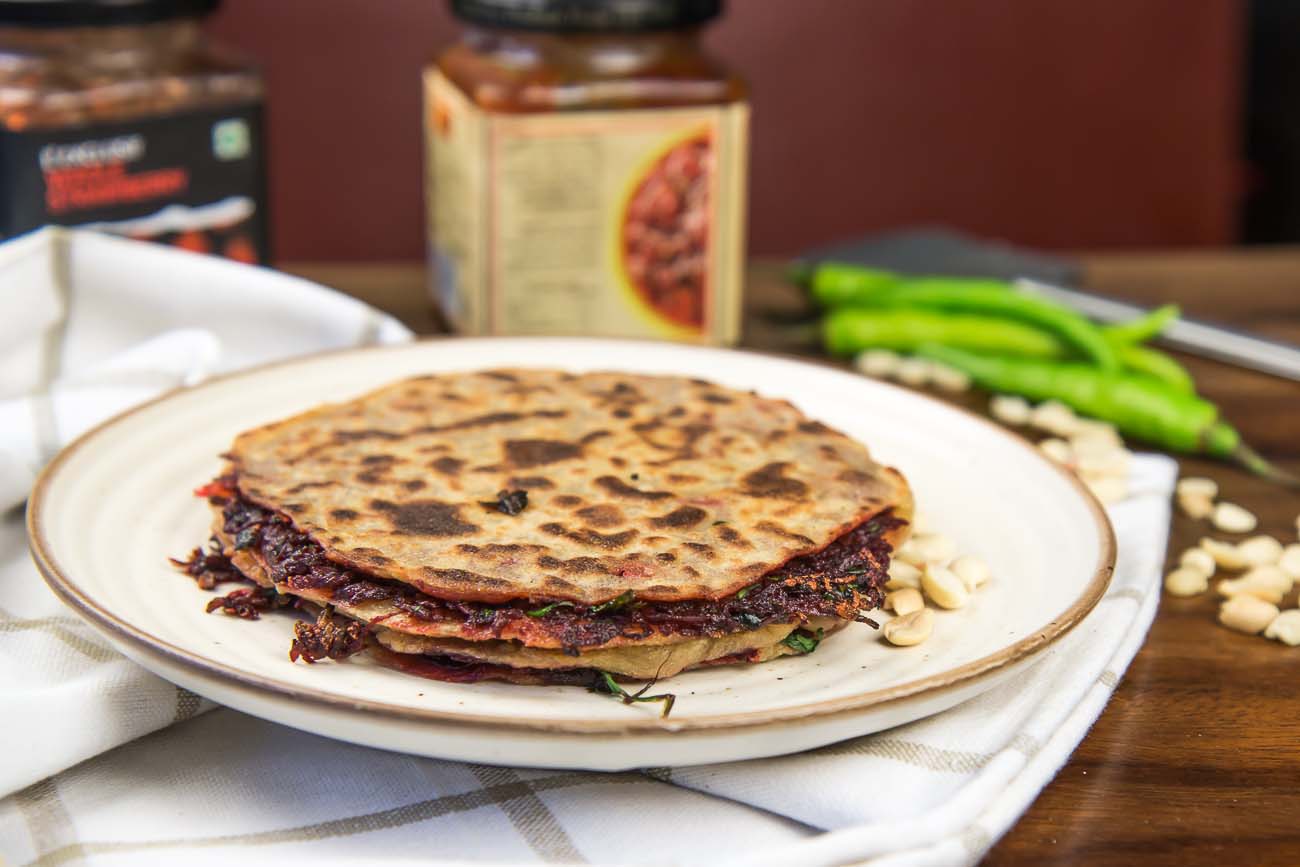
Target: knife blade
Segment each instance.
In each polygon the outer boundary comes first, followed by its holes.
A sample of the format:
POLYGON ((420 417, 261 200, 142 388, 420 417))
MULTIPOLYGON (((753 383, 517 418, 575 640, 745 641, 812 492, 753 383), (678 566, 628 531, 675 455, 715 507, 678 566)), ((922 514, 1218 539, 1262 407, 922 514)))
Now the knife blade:
MULTIPOLYGON (((1221 326, 1193 320, 1179 319, 1168 325, 1156 340, 1161 344, 1193 354, 1300 382, 1300 347, 1279 341, 1265 339, 1221 326)), ((1091 318, 1106 323, 1119 322, 1135 318, 1150 311, 1146 308, 1089 293, 1022 277, 1014 282, 1018 289, 1049 298, 1091 318)))

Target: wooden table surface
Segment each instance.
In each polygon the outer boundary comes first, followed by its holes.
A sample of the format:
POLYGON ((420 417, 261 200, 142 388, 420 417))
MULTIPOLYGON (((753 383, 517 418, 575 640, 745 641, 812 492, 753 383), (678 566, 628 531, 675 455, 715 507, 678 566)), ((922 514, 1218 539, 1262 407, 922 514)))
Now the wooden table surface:
MULTIPOLYGON (((1217 601, 1209 594, 1188 600, 1165 596, 1151 633, 1097 724, 1054 780, 986 860, 989 865, 1119 864, 1168 865, 1300 865, 1300 648, 1230 632, 1214 623, 1217 601)), ((1082 255, 1087 287, 1148 304, 1177 300, 1189 316, 1217 320, 1300 343, 1300 248, 1250 251, 1082 255)), ((1184 356, 1201 389, 1262 453, 1300 474, 1300 384, 1184 356)), ((350 293, 398 316, 422 334, 438 327, 426 299, 423 269, 417 265, 303 265, 286 269, 350 293)), ((1223 498, 1246 505, 1260 517, 1260 530, 1288 543, 1296 541, 1300 496, 1212 461, 1182 460, 1182 474, 1210 476, 1219 482, 1223 498)), ((798 295, 780 282, 775 267, 759 264, 750 271, 745 346, 807 352, 771 321, 801 307, 798 295)), ((1212 530, 1181 515, 1174 518, 1170 546, 1171 559, 1212 530)), ((962 400, 969 406, 982 407, 986 399, 972 394, 962 400)))

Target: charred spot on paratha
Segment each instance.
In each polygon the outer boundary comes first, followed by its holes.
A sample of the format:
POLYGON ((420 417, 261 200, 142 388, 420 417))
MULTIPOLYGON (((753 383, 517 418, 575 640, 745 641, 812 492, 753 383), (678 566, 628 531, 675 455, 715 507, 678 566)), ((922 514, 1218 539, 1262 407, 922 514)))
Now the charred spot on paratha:
POLYGON ((674 493, 667 491, 638 489, 613 476, 602 476, 595 479, 595 484, 611 495, 621 497, 640 500, 658 501, 672 498, 674 493))
POLYGON ((742 477, 742 492, 747 496, 759 498, 792 499, 801 499, 806 497, 809 491, 808 485, 802 481, 785 475, 789 462, 769 462, 742 477))
POLYGON ((545 439, 512 439, 506 441, 503 446, 504 455, 510 465, 523 469, 551 464, 578 458, 582 456, 582 445, 569 442, 545 439))
POLYGON ((370 504, 372 508, 388 516, 394 529, 403 534, 438 537, 467 535, 479 531, 479 526, 460 519, 461 506, 436 500, 419 500, 399 504, 375 498, 370 504))

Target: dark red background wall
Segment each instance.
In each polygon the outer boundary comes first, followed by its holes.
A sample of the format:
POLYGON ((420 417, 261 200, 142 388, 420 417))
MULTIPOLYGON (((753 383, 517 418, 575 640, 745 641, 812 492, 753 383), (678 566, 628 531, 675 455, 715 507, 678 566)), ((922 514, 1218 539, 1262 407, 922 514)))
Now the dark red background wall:
MULTIPOLYGON (((777 255, 859 233, 918 224, 945 224, 1026 244, 1059 248, 1226 243, 1235 238, 1240 179, 1238 152, 1243 0, 734 0, 725 18, 710 30, 708 44, 750 80, 754 96, 750 252, 777 255)), ((273 220, 278 259, 413 259, 423 256, 419 70, 457 31, 441 0, 228 0, 211 24, 213 33, 261 61, 269 83, 273 220)))

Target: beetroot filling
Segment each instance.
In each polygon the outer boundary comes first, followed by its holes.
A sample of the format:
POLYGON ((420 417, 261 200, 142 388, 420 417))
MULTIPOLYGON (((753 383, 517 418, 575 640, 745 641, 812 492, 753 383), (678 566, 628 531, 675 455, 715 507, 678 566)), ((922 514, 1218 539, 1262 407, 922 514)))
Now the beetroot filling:
POLYGON ((461 623, 466 639, 479 640, 499 637, 506 625, 523 618, 555 637, 567 652, 604 644, 617 637, 639 638, 657 633, 687 637, 718 636, 777 623, 805 622, 808 617, 824 616, 875 624, 861 612, 881 607, 891 548, 881 534, 906 522, 887 511, 854 528, 820 551, 794 559, 733 595, 722 599, 661 602, 634 600, 629 593, 603 605, 588 606, 542 599, 523 599, 500 605, 438 599, 399 582, 381 578, 334 563, 320 545, 296 529, 287 517, 244 500, 236 490, 232 496, 221 495, 234 487, 222 481, 198 492, 223 506, 223 529, 238 550, 255 549, 273 581, 292 590, 329 590, 332 601, 354 604, 367 601, 387 601, 421 621, 461 623))

